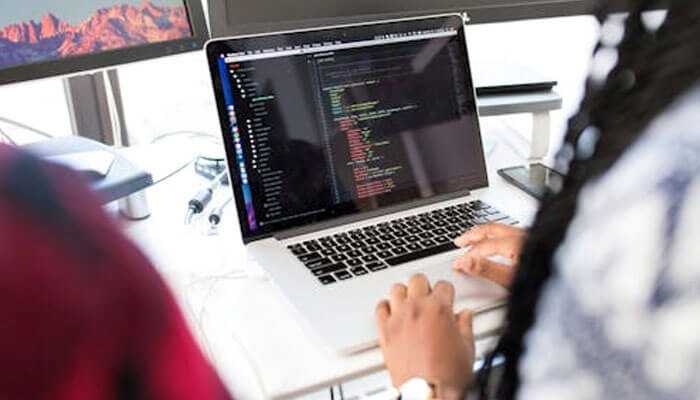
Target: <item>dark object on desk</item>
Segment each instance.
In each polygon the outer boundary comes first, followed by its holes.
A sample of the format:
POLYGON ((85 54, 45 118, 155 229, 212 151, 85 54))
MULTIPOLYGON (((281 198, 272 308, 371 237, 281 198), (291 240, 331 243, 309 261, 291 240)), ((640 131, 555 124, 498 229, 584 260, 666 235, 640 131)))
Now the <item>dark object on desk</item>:
POLYGON ((549 92, 557 85, 557 81, 549 78, 538 72, 528 67, 498 60, 481 63, 476 63, 472 66, 474 83, 477 88, 477 95, 482 96, 493 95, 541 92, 549 92))
POLYGON ((79 137, 66 137, 31 144, 23 147, 24 149, 42 158, 65 165, 82 172, 89 178, 92 189, 99 194, 103 201, 107 203, 118 200, 140 191, 152 185, 153 181, 151 174, 138 167, 111 148, 91 140, 79 137))
POLYGON ((498 174, 511 184, 524 191, 538 200, 542 200, 547 193, 552 192, 558 192, 563 185, 564 175, 542 164, 531 164, 528 168, 523 166, 506 168, 499 170, 498 174))

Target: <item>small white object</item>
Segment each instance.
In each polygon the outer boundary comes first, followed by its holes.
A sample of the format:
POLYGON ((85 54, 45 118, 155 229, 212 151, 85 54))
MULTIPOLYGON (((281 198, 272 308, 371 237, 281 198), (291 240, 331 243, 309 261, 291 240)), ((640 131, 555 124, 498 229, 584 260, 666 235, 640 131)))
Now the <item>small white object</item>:
POLYGON ((429 400, 434 398, 435 394, 432 386, 423 378, 412 378, 402 385, 399 390, 401 400, 429 400))

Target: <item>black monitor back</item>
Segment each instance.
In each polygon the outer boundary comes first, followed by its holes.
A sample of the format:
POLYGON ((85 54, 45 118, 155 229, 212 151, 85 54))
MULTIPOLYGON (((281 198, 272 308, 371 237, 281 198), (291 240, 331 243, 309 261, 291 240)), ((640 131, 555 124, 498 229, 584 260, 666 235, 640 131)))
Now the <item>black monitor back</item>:
POLYGON ((209 10, 213 37, 221 37, 242 34, 298 29, 315 26, 349 23, 371 20, 451 12, 467 12, 474 23, 492 22, 590 13, 598 0, 406 0, 223 0, 209 0, 209 10))

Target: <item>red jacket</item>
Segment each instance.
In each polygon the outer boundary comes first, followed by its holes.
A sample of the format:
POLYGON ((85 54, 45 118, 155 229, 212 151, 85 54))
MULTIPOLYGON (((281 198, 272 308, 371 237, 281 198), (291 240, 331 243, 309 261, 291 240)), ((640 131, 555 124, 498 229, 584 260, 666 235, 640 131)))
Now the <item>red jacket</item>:
POLYGON ((106 216, 95 196, 86 189, 81 177, 65 169, 43 163, 19 151, 0 145, 0 363, 0 400, 44 399, 61 400, 121 400, 230 399, 216 374, 197 346, 169 290, 144 255, 124 237, 115 223, 106 216))

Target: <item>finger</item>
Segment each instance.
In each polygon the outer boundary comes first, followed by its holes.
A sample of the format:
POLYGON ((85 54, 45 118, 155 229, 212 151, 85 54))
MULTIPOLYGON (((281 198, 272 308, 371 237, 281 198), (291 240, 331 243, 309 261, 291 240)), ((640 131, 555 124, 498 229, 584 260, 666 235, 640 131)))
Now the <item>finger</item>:
POLYGON ((471 276, 478 276, 496 283, 505 288, 509 288, 512 282, 514 275, 514 271, 513 267, 494 262, 485 258, 477 258, 469 257, 465 256, 457 260, 454 268, 471 276))
POLYGON ((454 287, 451 283, 444 281, 440 281, 434 286, 433 292, 440 302, 446 306, 452 308, 454 304, 455 295, 455 291, 454 287))
POLYGON ((390 298, 389 302, 390 306, 390 310, 397 310, 406 299, 408 290, 406 286, 402 284, 397 283, 392 286, 390 294, 390 298))
POLYGON ((470 310, 464 310, 457 315, 457 324, 459 331, 463 338, 467 340, 473 340, 473 312, 470 310))
POLYGON ((455 239, 454 243, 459 247, 465 247, 489 238, 495 238, 513 236, 521 236, 525 234, 524 230, 509 225, 492 223, 477 226, 469 230, 459 237, 455 239))
POLYGON ((376 309, 375 314, 379 337, 379 341, 382 346, 386 343, 386 339, 387 323, 391 313, 389 302, 387 300, 383 300, 377 305, 376 309))
POLYGON ((468 255, 475 258, 482 258, 494 256, 496 255, 504 257, 514 261, 517 257, 520 246, 519 239, 511 237, 506 238, 490 239, 483 240, 473 245, 465 255, 468 255))
POLYGON ((415 299, 428 296, 431 293, 430 284, 427 278, 424 274, 416 274, 410 278, 408 285, 408 298, 415 299))

